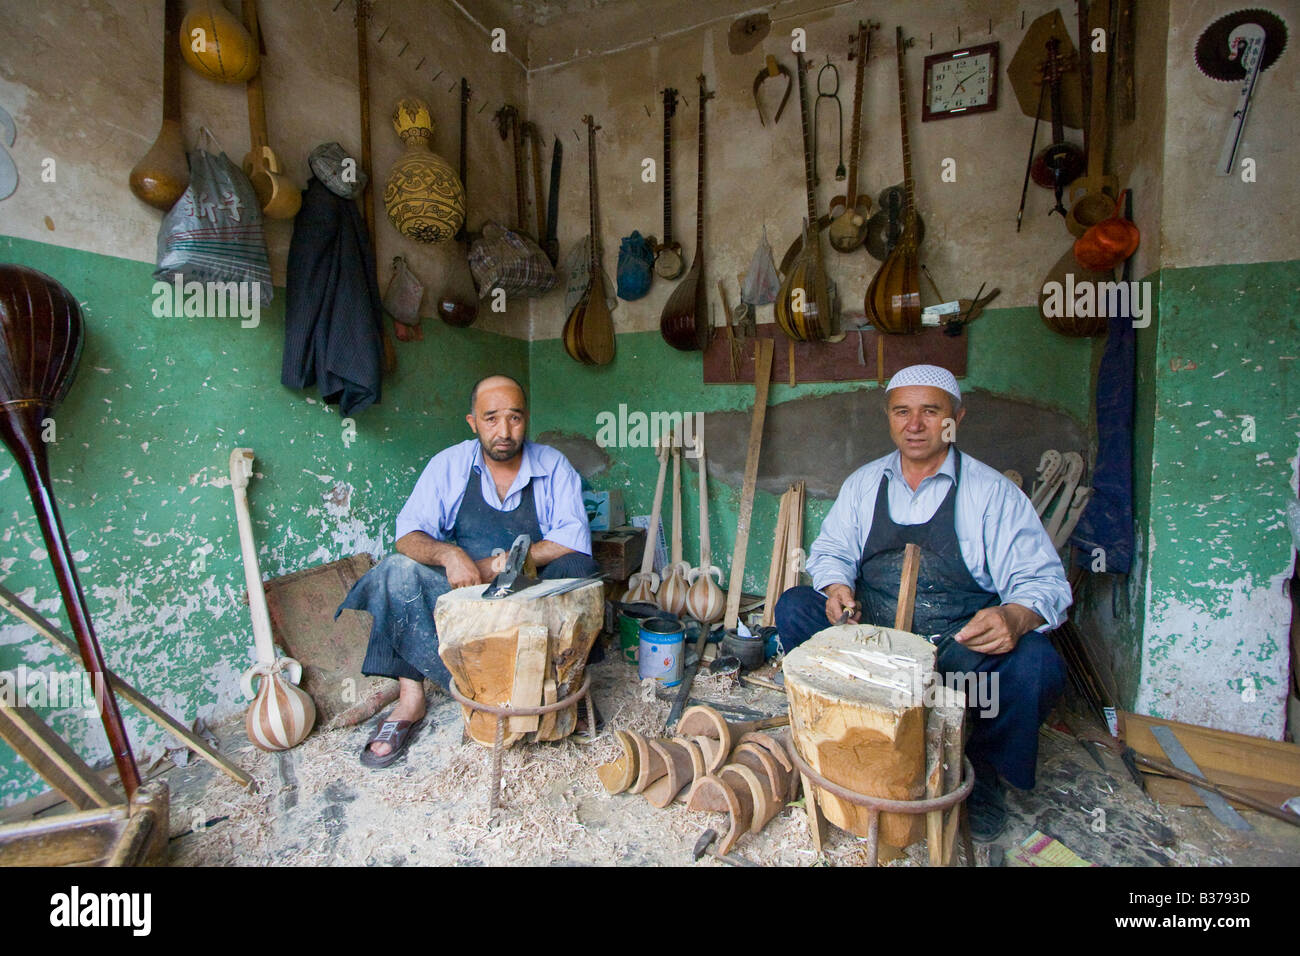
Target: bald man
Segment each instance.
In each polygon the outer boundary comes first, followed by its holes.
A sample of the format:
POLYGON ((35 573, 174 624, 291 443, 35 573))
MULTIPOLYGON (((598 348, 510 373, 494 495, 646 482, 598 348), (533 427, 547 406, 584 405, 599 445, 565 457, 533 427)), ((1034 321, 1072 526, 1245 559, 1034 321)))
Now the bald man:
POLYGON ((846 479, 811 548, 807 565, 814 586, 788 589, 777 602, 775 617, 783 647, 788 650, 841 618, 889 627, 894 621, 905 545, 915 542, 922 553, 912 629, 936 644, 936 668, 951 686, 974 689, 967 754, 976 770, 976 785, 967 803, 973 836, 986 842, 999 836, 1007 818, 1000 776, 1022 790, 1034 787, 1039 726, 1064 690, 1065 666, 1044 632, 1061 624, 1072 597, 1060 559, 1029 499, 1001 473, 955 448, 956 431, 965 414, 955 376, 939 366, 919 365, 900 370, 886 386, 886 414, 896 452, 862 466, 846 479))
POLYGON ((390 676, 400 681, 399 703, 381 723, 362 751, 361 763, 374 769, 390 765, 403 750, 425 714, 424 677, 446 690, 451 676, 439 657, 434 612, 438 597, 452 589, 488 583, 504 566, 505 555, 492 556, 493 549, 508 549, 520 533, 532 538, 530 553, 543 579, 590 576, 599 572, 591 553, 591 540, 578 473, 557 449, 527 441, 528 410, 524 390, 513 378, 497 375, 480 380, 472 389, 467 422, 476 437, 445 449, 430 460, 396 521, 396 551, 357 582, 339 609, 367 610, 375 618, 361 673, 370 676, 390 676))

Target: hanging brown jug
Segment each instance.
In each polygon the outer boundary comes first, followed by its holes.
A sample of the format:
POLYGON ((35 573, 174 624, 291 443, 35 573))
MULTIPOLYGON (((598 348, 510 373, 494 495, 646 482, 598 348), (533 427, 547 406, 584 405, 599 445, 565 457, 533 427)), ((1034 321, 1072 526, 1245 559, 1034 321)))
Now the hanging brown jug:
POLYGON ((390 220, 401 234, 421 242, 436 243, 452 239, 463 225, 465 214, 465 193, 461 182, 450 164, 432 151, 433 121, 427 104, 416 98, 402 98, 394 109, 393 126, 407 148, 391 169, 384 190, 384 203, 390 220))
POLYGON ((225 83, 245 82, 257 74, 259 67, 259 55, 257 46, 243 24, 217 0, 201 0, 185 17, 181 25, 179 40, 184 59, 197 73, 209 79, 225 83))

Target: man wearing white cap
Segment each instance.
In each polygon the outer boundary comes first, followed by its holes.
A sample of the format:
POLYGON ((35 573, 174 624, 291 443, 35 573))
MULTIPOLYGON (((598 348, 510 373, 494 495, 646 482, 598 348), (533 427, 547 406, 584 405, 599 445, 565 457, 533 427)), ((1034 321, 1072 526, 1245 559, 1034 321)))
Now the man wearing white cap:
POLYGON ((862 466, 846 479, 812 546, 807 565, 814 586, 787 590, 774 609, 781 643, 788 650, 848 613, 848 620, 893 626, 905 544, 919 544, 921 557, 912 630, 928 637, 937 645, 937 668, 943 675, 984 675, 995 696, 992 706, 973 711, 967 753, 976 769, 976 786, 967 803, 974 837, 991 841, 1003 830, 1006 814, 999 775, 1022 790, 1034 787, 1038 728, 1064 689, 1065 667, 1044 632, 1061 624, 1072 598, 1062 565, 1028 497, 998 471, 956 450, 956 429, 965 414, 957 381, 948 370, 927 364, 903 368, 886 385, 886 412, 896 452, 862 466))

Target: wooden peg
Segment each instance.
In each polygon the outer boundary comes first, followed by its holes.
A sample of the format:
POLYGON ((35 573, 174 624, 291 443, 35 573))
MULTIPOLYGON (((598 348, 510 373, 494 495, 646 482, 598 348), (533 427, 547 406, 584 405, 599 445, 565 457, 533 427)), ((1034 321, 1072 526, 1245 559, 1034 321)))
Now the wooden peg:
POLYGON ((779 73, 778 64, 775 56, 769 53, 766 57, 766 66, 768 77, 776 77, 779 73))

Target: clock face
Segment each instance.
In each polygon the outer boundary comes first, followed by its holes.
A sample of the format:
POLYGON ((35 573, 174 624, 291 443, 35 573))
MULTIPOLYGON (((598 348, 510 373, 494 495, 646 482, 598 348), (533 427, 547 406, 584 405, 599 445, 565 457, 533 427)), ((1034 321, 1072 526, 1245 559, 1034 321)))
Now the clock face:
POLYGON ((997 75, 998 66, 997 43, 983 46, 927 57, 925 65, 925 95, 923 121, 996 109, 997 75))

